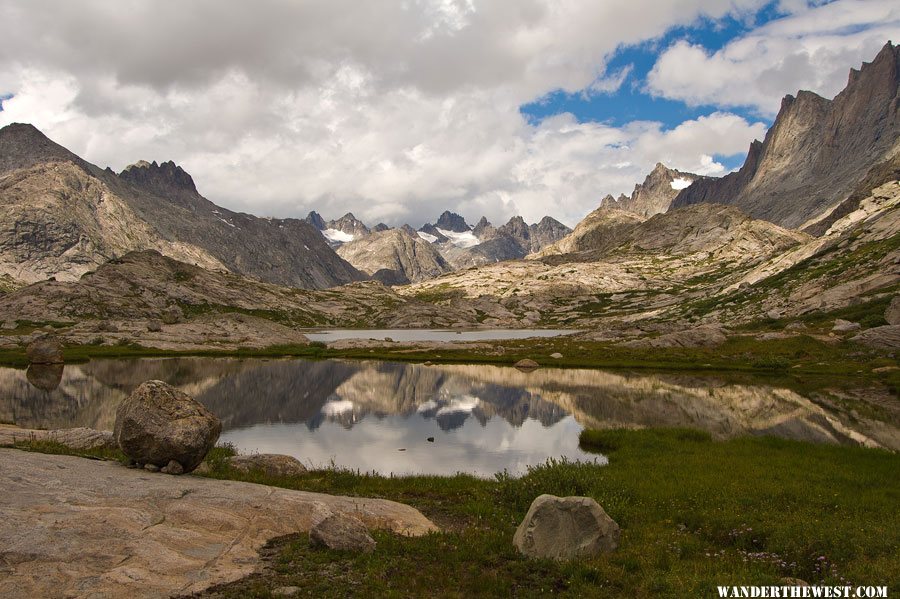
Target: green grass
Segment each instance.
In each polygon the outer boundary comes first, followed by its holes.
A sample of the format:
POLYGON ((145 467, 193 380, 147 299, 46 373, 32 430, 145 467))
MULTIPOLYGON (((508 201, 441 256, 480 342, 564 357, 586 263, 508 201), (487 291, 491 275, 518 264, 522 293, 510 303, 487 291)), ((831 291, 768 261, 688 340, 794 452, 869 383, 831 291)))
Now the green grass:
POLYGON ((221 458, 211 475, 311 491, 401 500, 420 509, 444 529, 442 533, 411 540, 380 532, 373 533, 379 545, 372 555, 312 550, 303 534, 275 541, 268 550, 271 570, 208 593, 219 597, 267 597, 278 586, 300 586, 302 596, 452 596, 542 596, 553 592, 566 596, 676 597, 714 596, 716 584, 777 584, 782 577, 797 577, 811 583, 888 585, 893 593, 900 589, 900 478, 900 456, 877 450, 805 444, 769 438, 750 438, 714 443, 707 434, 691 430, 648 430, 640 431, 583 431, 581 446, 609 454, 609 466, 553 460, 518 479, 502 475, 491 481, 466 476, 389 478, 337 470, 314 471, 298 477, 281 479, 233 472, 221 458), (534 498, 542 494, 593 496, 622 527, 621 547, 612 554, 581 562, 561 563, 525 560, 516 553, 511 543, 513 532, 534 498))
MULTIPOLYGON (((227 466, 233 447, 217 447, 208 455, 209 477, 247 481, 300 490, 397 500, 418 508, 442 528, 442 532, 419 538, 404 538, 376 530, 377 551, 367 555, 312 549, 305 533, 275 540, 263 553, 270 564, 262 573, 209 591, 208 597, 271 597, 272 588, 299 585, 302 596, 329 597, 503 596, 536 597, 552 593, 565 596, 658 597, 715 596, 715 585, 778 584, 783 577, 796 577, 813 584, 888 585, 890 594, 900 591, 900 456, 881 450, 813 444, 762 437, 714 442, 707 433, 684 429, 583 431, 579 442, 585 450, 605 453, 609 465, 550 460, 518 479, 502 474, 491 480, 462 476, 387 477, 341 469, 315 470, 296 477, 269 477, 260 472, 241 473, 227 466), (622 528, 619 550, 595 559, 565 563, 527 560, 516 553, 510 539, 534 497, 543 494, 593 496, 622 528)), ((123 459, 119 452, 75 452, 53 443, 24 443, 22 449, 123 459)))

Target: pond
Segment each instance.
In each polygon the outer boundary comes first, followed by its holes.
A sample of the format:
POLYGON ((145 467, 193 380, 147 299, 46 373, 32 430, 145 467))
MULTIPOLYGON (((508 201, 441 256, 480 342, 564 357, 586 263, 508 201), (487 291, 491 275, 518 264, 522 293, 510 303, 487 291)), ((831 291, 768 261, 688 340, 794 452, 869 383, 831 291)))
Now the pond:
POLYGON ((423 342, 454 341, 461 342, 495 340, 513 340, 539 337, 544 338, 573 334, 579 331, 571 329, 457 329, 452 330, 444 329, 329 329, 327 330, 312 330, 304 333, 310 340, 327 343, 344 339, 369 339, 382 340, 389 338, 397 342, 423 342))
POLYGON ((312 466, 337 466, 386 474, 453 474, 459 471, 487 477, 504 470, 516 475, 550 458, 606 460, 578 449, 578 434, 584 427, 599 428, 674 426, 704 429, 717 438, 765 434, 816 442, 900 448, 900 432, 895 424, 830 411, 792 390, 766 385, 737 384, 716 378, 547 368, 525 373, 510 367, 482 365, 425 365, 372 361, 210 358, 96 360, 49 371, 0 368, 0 420, 31 428, 63 428, 77 426, 112 429, 117 405, 140 383, 153 378, 170 382, 203 403, 224 421, 221 440, 234 443, 241 452, 287 453, 312 466))

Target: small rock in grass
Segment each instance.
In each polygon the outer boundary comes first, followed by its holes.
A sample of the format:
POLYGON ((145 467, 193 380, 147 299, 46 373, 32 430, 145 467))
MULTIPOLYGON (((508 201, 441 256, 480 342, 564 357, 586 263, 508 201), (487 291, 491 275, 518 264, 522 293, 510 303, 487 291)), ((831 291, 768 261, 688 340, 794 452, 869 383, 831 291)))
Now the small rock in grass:
POLYGON ((859 330, 862 326, 858 323, 857 323, 841 319, 836 319, 833 326, 832 331, 841 333, 844 332, 850 332, 859 330))
POLYGON ((558 352, 556 352, 552 354, 551 353, 550 357, 556 359, 562 359, 564 355, 558 352))
POLYGON ((272 590, 272 595, 279 597, 292 597, 297 595, 301 591, 300 587, 294 586, 282 586, 284 587, 279 587, 272 590))
POLYGON ((307 472, 307 468, 298 460, 291 456, 276 454, 253 454, 229 457, 229 463, 231 467, 243 472, 259 471, 269 476, 297 476, 307 472))
POLYGON ((365 526, 358 518, 345 514, 331 514, 313 526, 310 532, 310 541, 313 546, 337 550, 365 552, 372 552, 377 544, 369 534, 365 526))

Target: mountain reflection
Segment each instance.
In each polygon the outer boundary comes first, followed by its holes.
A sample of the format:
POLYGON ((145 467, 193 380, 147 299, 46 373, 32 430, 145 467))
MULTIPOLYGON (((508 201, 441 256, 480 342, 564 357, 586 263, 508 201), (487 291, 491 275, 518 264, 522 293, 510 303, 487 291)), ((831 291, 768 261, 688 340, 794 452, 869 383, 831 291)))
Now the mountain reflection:
POLYGON ((188 358, 97 361, 48 372, 29 372, 0 367, 0 420, 34 428, 61 428, 75 426, 112 429, 117 404, 140 383, 151 378, 167 381, 198 399, 222 419, 226 431, 271 424, 297 424, 313 433, 328 424, 350 431, 368 421, 431 421, 444 433, 471 427, 483 429, 495 419, 517 430, 530 420, 549 430, 570 416, 582 427, 599 428, 681 426, 704 429, 717 438, 764 434, 808 441, 876 446, 900 449, 900 434, 895 422, 875 421, 825 408, 790 390, 766 385, 739 385, 712 378, 620 374, 594 370, 541 369, 527 374, 513 368, 479 365, 423 365, 382 362, 188 358))

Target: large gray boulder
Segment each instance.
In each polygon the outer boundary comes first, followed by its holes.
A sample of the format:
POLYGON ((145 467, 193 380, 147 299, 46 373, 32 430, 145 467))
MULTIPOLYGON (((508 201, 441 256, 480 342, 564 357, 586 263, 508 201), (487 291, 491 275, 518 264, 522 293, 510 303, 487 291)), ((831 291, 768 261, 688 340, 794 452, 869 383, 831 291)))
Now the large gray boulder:
POLYGON ((35 364, 63 364, 63 359, 62 346, 55 336, 51 335, 42 335, 30 343, 25 350, 30 363, 35 364))
POLYGON ((152 380, 144 383, 119 405, 116 414, 114 433, 116 443, 125 454, 139 464, 151 464, 160 468, 168 467, 171 460, 178 462, 185 472, 190 472, 198 466, 218 439, 222 426, 220 420, 199 403, 183 392, 161 381, 152 380))
POLYGON ((545 494, 536 498, 515 533, 513 543, 520 553, 533 558, 548 558, 558 560, 592 557, 604 552, 609 552, 617 549, 620 530, 618 524, 610 518, 594 499, 587 497, 567 497, 563 498, 545 494))
POLYGON ((364 552, 370 552, 375 549, 376 544, 363 523, 359 519, 347 514, 330 514, 312 527, 310 531, 310 541, 313 546, 337 550, 364 552))

